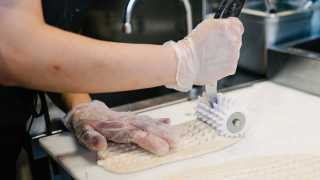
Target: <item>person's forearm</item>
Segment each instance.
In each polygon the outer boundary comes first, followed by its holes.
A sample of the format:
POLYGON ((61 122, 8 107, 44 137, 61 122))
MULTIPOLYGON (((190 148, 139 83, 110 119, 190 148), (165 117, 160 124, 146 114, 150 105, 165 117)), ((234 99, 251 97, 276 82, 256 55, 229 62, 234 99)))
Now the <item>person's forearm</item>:
POLYGON ((92 101, 92 100, 89 94, 83 93, 66 93, 62 95, 63 97, 64 102, 66 106, 68 109, 69 110, 73 109, 75 107, 80 104, 84 103, 88 103, 92 101))
POLYGON ((176 63, 174 59, 174 51, 157 45, 140 45, 105 42, 82 37, 78 35, 70 33, 45 25, 31 33, 33 35, 19 34, 14 40, 18 44, 14 44, 12 50, 16 50, 19 52, 14 52, 7 62, 8 71, 13 78, 15 85, 19 85, 30 88, 53 91, 74 92, 102 92, 119 91, 152 87, 167 84, 174 83, 175 79, 176 63))
POLYGON ((21 86, 29 88, 60 92, 103 92, 120 91, 152 87, 167 84, 175 83, 176 67, 175 55, 174 50, 158 45, 143 45, 114 43, 96 40, 84 37, 71 33, 40 23, 33 23, 27 24, 11 21, 5 24, 12 27, 2 30, 2 46, 0 49, 3 56, 0 60, 0 65, 6 74, 1 74, 10 78, 10 82, 6 84, 21 86))

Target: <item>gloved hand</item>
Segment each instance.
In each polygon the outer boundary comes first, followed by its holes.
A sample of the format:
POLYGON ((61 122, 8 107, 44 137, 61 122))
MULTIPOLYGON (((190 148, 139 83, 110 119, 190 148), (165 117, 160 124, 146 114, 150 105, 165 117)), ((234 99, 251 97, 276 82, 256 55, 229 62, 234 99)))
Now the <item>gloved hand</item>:
POLYGON ((169 119, 153 119, 147 116, 138 116, 132 113, 126 112, 116 112, 111 110, 103 103, 99 101, 92 101, 94 102, 79 105, 76 107, 66 116, 65 121, 66 126, 73 131, 79 142, 91 150, 96 151, 106 150, 107 146, 107 140, 119 143, 134 143, 152 153, 159 155, 163 155, 169 152, 171 148, 174 148, 177 140, 175 132, 169 127, 169 119))
POLYGON ((167 85, 168 88, 173 88, 180 91, 187 91, 191 89, 193 85, 204 85, 213 83, 222 78, 235 73, 239 57, 240 49, 242 42, 242 36, 244 29, 241 23, 237 18, 217 19, 210 18, 205 20, 201 23, 185 38, 177 42, 169 41, 163 45, 171 47, 175 50, 176 55, 177 65, 176 84, 167 85))

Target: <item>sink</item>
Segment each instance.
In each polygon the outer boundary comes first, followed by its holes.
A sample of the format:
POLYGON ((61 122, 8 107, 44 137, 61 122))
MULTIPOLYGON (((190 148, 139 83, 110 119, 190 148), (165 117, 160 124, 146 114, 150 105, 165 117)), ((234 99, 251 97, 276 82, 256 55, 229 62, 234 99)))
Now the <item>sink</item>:
POLYGON ((318 37, 314 39, 309 39, 306 41, 301 41, 301 42, 294 45, 293 44, 293 48, 298 49, 299 49, 311 52, 312 53, 320 53, 320 37, 318 37))
POLYGON ((266 75, 268 66, 268 61, 269 59, 267 51, 269 47, 279 44, 311 36, 313 27, 311 21, 315 10, 311 9, 301 10, 296 4, 288 3, 285 1, 277 4, 277 13, 267 13, 265 5, 263 1, 248 1, 248 2, 242 12, 240 18, 244 24, 245 30, 243 38, 243 45, 240 56, 239 67, 261 75, 266 75))
MULTIPOLYGON (((95 0, 91 2, 91 6, 84 20, 85 22, 82 28, 82 34, 97 39, 117 42, 140 43, 144 43, 161 44, 166 41, 171 40, 177 40, 182 38, 187 34, 185 9, 182 3, 178 0, 139 0, 136 5, 133 11, 132 21, 133 29, 132 34, 127 34, 122 31, 122 17, 127 0, 95 0)), ((127 104, 173 93, 177 91, 168 89, 164 87, 157 87, 155 88, 114 93, 92 94, 93 98, 101 100, 107 103, 111 107, 127 104)), ((201 1, 197 0, 190 0, 193 11, 193 17, 194 25, 202 20, 201 1)))
MULTIPOLYGON (((83 30, 83 33, 94 38, 119 42, 142 43, 147 43, 160 44, 169 40, 177 40, 182 38, 187 34, 186 21, 185 23, 186 15, 183 3, 179 0, 138 0, 133 11, 132 22, 132 34, 127 34, 123 32, 122 25, 122 21, 123 15, 127 1, 125 0, 97 0, 93 1, 86 18, 86 23, 83 30)), ((201 21, 202 17, 201 1, 197 0, 190 0, 192 7, 194 25, 201 21)))
POLYGON ((272 47, 268 52, 268 54, 270 57, 269 61, 268 76, 271 80, 280 84, 284 85, 307 92, 316 95, 320 96, 320 45, 320 36, 316 36, 314 37, 306 38, 286 43, 272 47))
MULTIPOLYGON (((287 1, 284 2, 280 1, 275 4, 275 5, 277 8, 277 12, 290 11, 295 10, 299 7, 298 6, 287 1)), ((267 11, 267 9, 263 0, 259 1, 248 1, 247 5, 246 3, 246 8, 258 11, 265 12, 267 11)))

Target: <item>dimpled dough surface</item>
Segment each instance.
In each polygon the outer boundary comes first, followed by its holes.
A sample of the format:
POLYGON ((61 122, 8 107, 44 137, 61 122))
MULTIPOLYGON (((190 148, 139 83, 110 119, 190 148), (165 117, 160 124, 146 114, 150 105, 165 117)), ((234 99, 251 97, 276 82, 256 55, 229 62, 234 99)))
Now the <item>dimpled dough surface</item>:
POLYGON ((195 179, 199 180, 206 179, 229 180, 320 180, 320 155, 306 154, 293 154, 291 155, 277 155, 261 157, 257 157, 245 159, 240 159, 224 163, 220 165, 213 166, 207 167, 203 167, 195 169, 186 170, 177 174, 165 177, 162 179, 173 180, 191 180, 195 179))
POLYGON ((103 152, 99 152, 98 155, 100 160, 98 160, 98 164, 104 168, 108 171, 116 173, 129 173, 143 170, 155 167, 164 164, 194 157, 208 153, 218 151, 223 149, 239 141, 241 139, 233 139, 216 136, 215 131, 211 127, 206 124, 196 120, 194 120, 181 124, 177 125, 173 128, 178 128, 180 136, 180 142, 177 147, 173 150, 167 155, 163 156, 156 156, 132 144, 119 144, 111 143, 107 150, 103 152))

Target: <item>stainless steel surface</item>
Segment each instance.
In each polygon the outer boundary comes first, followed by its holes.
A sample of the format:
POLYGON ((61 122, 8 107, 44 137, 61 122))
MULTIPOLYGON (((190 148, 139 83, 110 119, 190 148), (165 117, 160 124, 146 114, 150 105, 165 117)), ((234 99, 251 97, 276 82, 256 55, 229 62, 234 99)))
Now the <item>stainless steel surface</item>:
POLYGON ((174 94, 165 95, 158 97, 132 103, 119 106, 112 108, 113 110, 118 111, 137 111, 143 109, 147 109, 151 107, 158 106, 164 104, 181 100, 187 100, 189 95, 187 94, 189 93, 172 93, 174 94))
MULTIPOLYGON (((132 33, 132 26, 131 21, 133 10, 137 2, 137 0, 129 0, 129 1, 126 7, 125 8, 125 12, 123 18, 124 16, 123 23, 123 29, 125 33, 130 34, 132 33)), ((193 27, 192 14, 191 4, 190 4, 189 0, 178 0, 181 1, 183 3, 185 10, 186 16, 187 32, 189 33, 191 32, 193 27)))
POLYGON ((268 13, 276 13, 277 11, 277 9, 274 1, 270 0, 264 0, 266 8, 268 13))
POLYGON ((320 35, 320 0, 317 1, 317 2, 313 4, 312 8, 315 9, 311 22, 312 26, 312 33, 311 31, 312 36, 315 36, 320 35))
POLYGON ((320 45, 320 37, 314 37, 291 42, 271 48, 268 53, 270 57, 269 61, 268 76, 272 81, 300 90, 317 95, 320 95, 320 45))
POLYGON ((207 14, 208 14, 208 9, 209 11, 208 6, 208 0, 202 0, 202 18, 205 19, 207 14))
POLYGON ((277 5, 277 13, 266 13, 266 8, 263 1, 252 1, 247 4, 240 17, 246 29, 243 39, 243 45, 241 52, 239 66, 240 67, 258 74, 265 75, 267 71, 268 59, 267 49, 273 45, 293 40, 299 38, 309 37, 311 33, 311 21, 314 10, 313 9, 303 10, 299 10, 295 5, 287 4, 277 5))
POLYGON ((313 3, 313 1, 309 0, 311 1, 307 1, 301 8, 302 9, 307 9, 311 7, 313 3))
POLYGON ((305 9, 312 8, 314 6, 320 5, 319 4, 320 1, 318 0, 306 0, 306 3, 305 1, 301 7, 301 9, 305 9))

